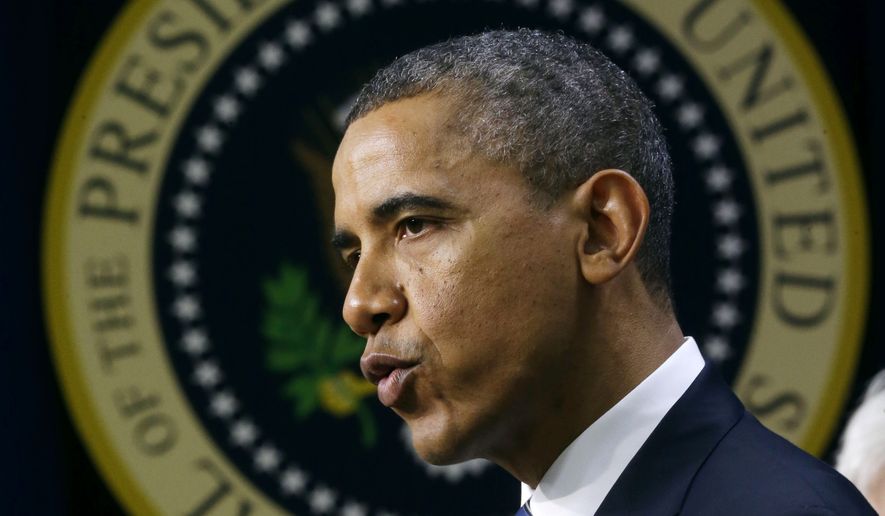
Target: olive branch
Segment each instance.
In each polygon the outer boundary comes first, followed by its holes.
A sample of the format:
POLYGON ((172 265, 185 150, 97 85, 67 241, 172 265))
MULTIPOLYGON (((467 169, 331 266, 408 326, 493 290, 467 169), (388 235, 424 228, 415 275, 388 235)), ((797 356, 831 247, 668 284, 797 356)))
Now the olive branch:
POLYGON ((296 418, 303 421, 321 407, 325 412, 340 418, 356 415, 360 424, 362 442, 365 447, 373 447, 377 434, 375 423, 369 410, 362 402, 364 398, 375 392, 375 386, 354 374, 351 369, 361 356, 364 343, 343 325, 335 324, 320 311, 316 299, 310 290, 306 270, 284 262, 280 267, 278 276, 264 281, 263 287, 266 304, 261 331, 267 342, 266 363, 270 370, 289 375, 282 389, 283 396, 292 401, 296 418))

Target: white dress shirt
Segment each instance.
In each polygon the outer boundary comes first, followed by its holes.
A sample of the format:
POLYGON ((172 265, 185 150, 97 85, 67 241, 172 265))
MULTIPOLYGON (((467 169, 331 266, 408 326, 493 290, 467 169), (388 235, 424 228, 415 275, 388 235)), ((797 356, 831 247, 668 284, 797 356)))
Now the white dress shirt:
POLYGON ((679 348, 661 365, 636 387, 592 424, 561 453, 542 478, 537 488, 533 490, 526 484, 522 484, 522 504, 530 497, 529 506, 533 516, 560 516, 591 515, 595 513, 610 490, 631 460, 666 414, 685 392, 704 367, 704 360, 693 338, 687 337, 679 348))

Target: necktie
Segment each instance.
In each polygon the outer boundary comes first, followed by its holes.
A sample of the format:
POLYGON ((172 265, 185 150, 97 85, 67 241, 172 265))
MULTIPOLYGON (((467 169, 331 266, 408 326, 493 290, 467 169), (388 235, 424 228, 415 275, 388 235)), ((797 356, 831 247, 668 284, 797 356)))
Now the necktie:
POLYGON ((529 502, 527 501, 517 512, 514 516, 532 516, 532 514, 529 508, 529 502))

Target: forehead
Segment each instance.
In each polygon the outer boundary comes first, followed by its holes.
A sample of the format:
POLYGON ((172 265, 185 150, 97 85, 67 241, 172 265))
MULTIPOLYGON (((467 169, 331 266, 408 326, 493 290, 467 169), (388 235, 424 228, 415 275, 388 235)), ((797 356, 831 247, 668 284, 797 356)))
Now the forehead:
POLYGON ((451 172, 472 158, 474 154, 464 145, 458 145, 457 131, 450 123, 451 103, 442 97, 423 95, 386 104, 353 123, 348 129, 337 152, 333 168, 332 180, 336 195, 336 213, 344 206, 380 200, 398 193, 419 191, 423 193, 454 194, 463 188, 460 180, 466 179, 466 167, 460 174, 451 172))

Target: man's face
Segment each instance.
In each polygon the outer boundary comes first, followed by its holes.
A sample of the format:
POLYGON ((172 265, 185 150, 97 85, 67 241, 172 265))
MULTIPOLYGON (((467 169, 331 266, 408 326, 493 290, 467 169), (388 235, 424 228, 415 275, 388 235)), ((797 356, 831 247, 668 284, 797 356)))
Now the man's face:
POLYGON ((568 364, 567 348, 577 332, 580 270, 575 255, 580 227, 561 202, 546 210, 533 205, 530 187, 515 168, 493 163, 475 152, 447 126, 451 106, 445 97, 426 95, 386 104, 349 126, 334 162, 336 245, 354 270, 342 315, 354 331, 368 339, 361 364, 368 377, 379 384, 379 398, 409 424, 417 452, 430 462, 447 463, 477 456, 494 456, 497 448, 518 437, 520 428, 553 402, 559 371, 568 364))

